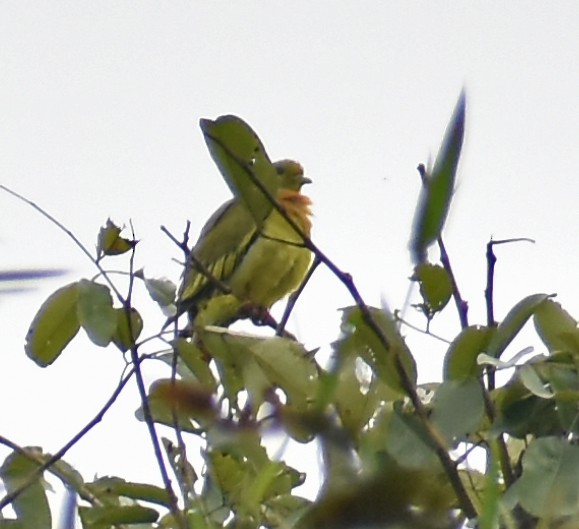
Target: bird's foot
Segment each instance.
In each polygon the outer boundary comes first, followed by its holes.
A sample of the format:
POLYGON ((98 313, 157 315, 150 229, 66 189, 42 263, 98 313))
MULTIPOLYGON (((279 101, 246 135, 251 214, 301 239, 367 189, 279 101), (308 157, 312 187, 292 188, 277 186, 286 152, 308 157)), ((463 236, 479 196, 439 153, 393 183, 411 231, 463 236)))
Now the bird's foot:
POLYGON ((277 323, 270 313, 268 309, 265 307, 251 303, 245 303, 239 312, 239 317, 242 319, 250 319, 255 326, 267 326, 275 328, 277 323))

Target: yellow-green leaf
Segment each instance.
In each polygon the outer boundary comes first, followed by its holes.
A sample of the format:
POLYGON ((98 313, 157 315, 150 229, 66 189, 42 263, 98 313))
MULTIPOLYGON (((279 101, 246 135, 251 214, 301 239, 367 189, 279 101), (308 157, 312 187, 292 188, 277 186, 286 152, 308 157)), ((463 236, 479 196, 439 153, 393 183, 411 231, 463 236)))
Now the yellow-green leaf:
POLYGON ((429 315, 440 311, 446 306, 452 295, 452 283, 449 274, 442 266, 424 262, 419 264, 415 268, 414 278, 419 282, 420 288, 420 292, 423 298, 425 307, 429 315))
POLYGON ((78 283, 75 282, 58 289, 45 301, 35 316, 31 324, 26 337, 25 352, 32 360, 42 367, 46 367, 56 360, 66 346, 79 331, 80 325, 77 313, 78 291, 78 283))
POLYGON ((99 346, 107 346, 111 341, 117 327, 117 314, 113 306, 110 290, 107 286, 83 279, 78 284, 78 318, 80 323, 93 343, 99 346))
POLYGON ((469 378, 478 377, 482 370, 482 368, 477 362, 478 355, 486 350, 489 342, 495 330, 484 326, 471 326, 462 330, 450 345, 444 359, 444 380, 459 380, 469 378))
POLYGON ((541 304, 551 296, 544 294, 534 294, 527 297, 517 303, 509 312, 504 319, 498 326, 488 346, 486 353, 495 358, 499 358, 506 348, 541 304))
POLYGON ((212 391, 217 390, 217 383, 214 375, 209 365, 209 359, 205 353, 195 344, 183 338, 179 338, 174 343, 174 348, 175 352, 179 357, 198 382, 212 391))
POLYGON ((120 237, 121 228, 117 226, 109 219, 108 219, 105 226, 100 229, 97 242, 97 259, 101 259, 104 255, 119 255, 125 253, 134 248, 136 241, 129 240, 125 238, 120 237))
POLYGON ((115 477, 103 477, 87 485, 93 494, 99 495, 104 491, 107 495, 111 494, 128 498, 145 501, 169 507, 171 503, 168 492, 163 488, 145 483, 140 483, 128 482, 121 478, 115 477))
POLYGON ((261 189, 255 184, 250 175, 251 173, 274 197, 278 186, 279 179, 260 139, 250 126, 239 117, 231 115, 224 115, 215 120, 201 119, 200 124, 210 153, 226 182, 235 196, 240 197, 244 200, 259 227, 272 209, 272 205, 261 189))
POLYGON ((139 313, 135 308, 131 308, 130 317, 130 321, 127 315, 125 308, 114 309, 117 322, 115 330, 112 336, 112 340, 121 352, 125 352, 132 347, 143 329, 143 321, 139 313))
POLYGON ((560 304, 552 300, 547 300, 534 311, 534 323, 538 334, 543 342, 552 353, 560 351, 569 352, 575 354, 579 354, 579 329, 577 326, 577 322, 567 311, 562 308, 560 304))

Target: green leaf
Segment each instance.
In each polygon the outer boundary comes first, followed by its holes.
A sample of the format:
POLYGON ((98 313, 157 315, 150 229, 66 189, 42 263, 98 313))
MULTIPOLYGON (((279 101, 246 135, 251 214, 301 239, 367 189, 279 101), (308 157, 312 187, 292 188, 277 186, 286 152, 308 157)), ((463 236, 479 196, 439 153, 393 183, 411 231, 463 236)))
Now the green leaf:
POLYGON ((128 482, 121 478, 115 477, 103 477, 90 484, 87 484, 92 492, 98 495, 103 492, 132 499, 145 501, 168 507, 170 507, 171 503, 169 495, 165 489, 160 487, 144 483, 138 483, 128 482))
POLYGON ((317 369, 315 363, 309 357, 303 345, 298 342, 284 338, 276 337, 263 339, 257 338, 249 338, 248 342, 258 365, 260 366, 269 382, 283 390, 287 397, 287 403, 299 409, 305 409, 314 399, 317 387, 317 369))
POLYGON ((127 506, 109 506, 79 507, 79 513, 84 529, 107 529, 112 526, 122 524, 137 524, 152 523, 157 521, 159 514, 156 510, 138 505, 131 505, 127 506))
POLYGON ((290 404, 298 408, 305 408, 313 399, 316 392, 317 372, 315 365, 302 345, 294 341, 278 337, 268 338, 246 335, 214 327, 205 329, 200 335, 203 342, 209 352, 215 357, 227 394, 233 397, 244 388, 249 392, 253 406, 256 411, 263 402, 267 391, 274 387, 278 387, 284 391, 290 404))
POLYGON ((419 282, 421 295, 422 295, 427 316, 431 316, 435 313, 440 311, 446 306, 452 295, 452 284, 450 276, 446 269, 439 265, 424 262, 417 265, 414 272, 414 279, 419 282))
POLYGON ((106 255, 110 256, 123 254, 135 247, 136 243, 137 242, 120 237, 121 228, 117 226, 109 219, 108 219, 105 226, 100 229, 97 241, 97 260, 99 260, 106 255))
POLYGON ((75 282, 65 286, 54 292, 42 305, 32 321, 26 337, 25 351, 28 357, 42 367, 46 367, 55 361, 69 343, 79 331, 80 325, 77 313, 78 291, 78 283, 75 282))
POLYGON ((282 462, 271 461, 264 452, 264 456, 257 465, 256 459, 241 453, 218 450, 213 450, 205 454, 211 479, 221 491, 225 505, 232 505, 237 516, 241 518, 248 516, 252 518, 260 518, 263 502, 287 494, 294 488, 304 483, 304 476, 282 462))
POLYGON ((161 306, 162 308, 170 306, 175 303, 176 297, 176 285, 171 281, 164 278, 160 279, 156 278, 146 278, 143 280, 151 298, 161 306))
POLYGON ((173 345, 175 352, 198 382, 212 391, 217 390, 217 382, 209 364, 209 359, 203 351, 193 343, 183 338, 178 338, 173 345))
POLYGON ((298 522, 307 510, 312 504, 310 500, 291 494, 282 494, 267 500, 266 504, 264 525, 268 527, 278 528, 291 527, 298 527, 298 522))
POLYGON ((529 364, 524 364, 519 370, 520 379, 523 384, 530 392, 539 397, 545 399, 553 398, 554 394, 539 377, 533 366, 529 364))
POLYGON ((200 119, 200 125, 211 155, 230 189, 236 197, 240 197, 246 203, 259 227, 272 209, 272 205, 268 199, 253 181, 249 174, 253 174, 274 197, 279 183, 276 172, 259 138, 249 125, 240 118, 232 115, 226 115, 218 118, 214 121, 207 119, 200 119))
POLYGON ((389 421, 388 430, 388 435, 386 439, 386 448, 388 452, 398 464, 405 468, 418 469, 435 469, 439 468, 440 464, 435 452, 430 436, 426 431, 422 423, 416 416, 405 413, 401 411, 400 406, 395 406, 393 414, 389 421))
POLYGON ((447 128, 443 142, 435 162, 431 175, 423 185, 414 221, 411 242, 411 252, 414 263, 426 261, 426 252, 429 246, 440 236, 448 214, 454 188, 456 173, 463 141, 464 131, 466 101, 464 91, 460 96, 454 110, 453 115, 447 128))
POLYGON ((526 435, 545 436, 561 432, 561 425, 556 403, 554 399, 545 399, 535 396, 524 386, 519 377, 516 377, 505 386, 494 391, 493 398, 497 411, 497 418, 492 428, 492 433, 506 433, 510 436, 523 439, 526 435))
POLYGON ((516 491, 520 502, 524 509, 533 515, 542 518, 551 518, 575 515, 579 512, 579 481, 577 477, 579 473, 579 447, 571 444, 564 439, 557 437, 546 437, 533 440, 524 454, 522 462, 523 470, 521 477, 516 485, 516 491))
POLYGON ((436 391, 433 403, 432 420, 434 424, 450 446, 455 440, 477 431, 485 414, 484 399, 479 381, 474 378, 463 380, 452 380, 442 383, 436 391))
POLYGON ((252 403, 258 408, 263 401, 263 394, 270 387, 263 373, 257 365, 246 344, 234 338, 230 340, 225 337, 225 333, 219 332, 218 328, 207 327, 199 331, 198 335, 204 349, 215 361, 226 398, 235 404, 239 392, 245 389, 249 392, 252 398, 252 403))
POLYGON ((550 352, 566 351, 575 354, 579 354, 579 329, 577 326, 577 321, 555 301, 549 299, 540 305, 536 310, 534 314, 534 325, 539 336, 550 352))
POLYGON ((362 391, 362 385, 358 378, 356 370, 357 358, 350 355, 343 360, 339 370, 337 384, 334 399, 338 415, 343 426, 354 439, 361 433, 363 428, 376 411, 375 407, 379 405, 378 399, 370 398, 375 396, 377 392, 372 392, 362 391))
MULTIPOLYGON (((0 469, 0 478, 4 483, 6 493, 10 493, 32 479, 31 485, 18 495, 11 504, 19 522, 26 528, 45 529, 50 529, 52 524, 50 509, 46 494, 42 475, 31 479, 39 464, 22 455, 13 451, 4 461, 0 469)), ((39 452, 38 448, 29 447, 25 450, 39 452)))
POLYGON ((358 306, 353 306, 343 309, 342 330, 343 336, 336 344, 337 354, 346 356, 350 355, 359 356, 369 365, 376 376, 391 389, 405 396, 404 386, 401 379, 398 366, 402 365, 410 383, 415 384, 417 376, 416 363, 404 340, 398 331, 392 316, 385 311, 380 309, 369 307, 370 316, 388 342, 388 348, 366 320, 358 306))
POLYGON ((83 279, 78 284, 78 319, 90 339, 95 345, 105 347, 110 343, 117 328, 117 314, 114 309, 110 290, 107 286, 83 279))
POLYGON ((534 294, 527 297, 517 303, 509 312, 505 318, 498 326, 487 348, 487 354, 495 358, 499 358, 506 348, 519 332, 524 325, 542 303, 550 297, 548 294, 534 294))
POLYGON ((135 343, 143 329, 143 321, 139 313, 135 308, 131 308, 130 317, 130 321, 127 317, 127 314, 125 308, 114 309, 116 316, 116 327, 112 336, 112 340, 122 353, 130 349, 135 343))
POLYGON ((445 355, 443 371, 445 380, 461 380, 469 378, 478 377, 483 369, 477 364, 477 358, 479 354, 485 351, 492 336, 495 330, 484 326, 469 326, 461 331, 459 335, 451 343, 445 355))

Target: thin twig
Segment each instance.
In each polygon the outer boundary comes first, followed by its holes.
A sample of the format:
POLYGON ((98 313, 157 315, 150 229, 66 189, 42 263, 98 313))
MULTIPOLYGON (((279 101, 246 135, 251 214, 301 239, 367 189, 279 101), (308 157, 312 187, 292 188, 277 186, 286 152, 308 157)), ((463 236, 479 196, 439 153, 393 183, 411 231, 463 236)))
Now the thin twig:
POLYGON ((448 345, 453 342, 428 330, 424 330, 409 322, 400 316, 400 311, 395 309, 394 314, 395 320, 401 324, 402 324, 416 332, 420 333, 435 339, 444 343, 448 345))
MULTIPOLYGON (((502 433, 497 436, 497 440, 501 470, 506 487, 509 488, 514 483, 515 479, 506 442, 502 433)), ((489 393, 482 380, 480 380, 481 387, 485 408, 486 414, 492 425, 496 419, 496 413, 495 408, 489 393)))
POLYGON ((445 245, 441 235, 438 238, 438 244, 440 252, 440 260, 450 279, 452 287, 452 293, 460 320, 461 328, 464 329, 468 327, 468 304, 462 297, 459 290, 445 245))
MULTIPOLYGON (((504 244, 514 242, 530 242, 534 243, 535 241, 529 238, 513 238, 494 241, 491 239, 487 244, 486 250, 487 266, 487 284, 485 290, 485 297, 487 316, 487 326, 490 328, 496 327, 497 323, 494 316, 494 281, 495 267, 497 259, 493 250, 495 245, 504 244)), ((496 367, 489 364, 486 368, 487 385, 481 382, 486 412, 492 423, 496 415, 494 405, 490 396, 489 392, 495 389, 496 384, 495 377, 496 367)), ((511 485, 515 479, 503 433, 497 439, 501 470, 507 487, 511 485)))
MULTIPOLYGON (((167 235, 178 247, 182 249, 185 254, 186 262, 186 266, 193 265, 196 270, 204 276, 207 280, 224 294, 231 294, 231 288, 224 282, 216 277, 194 254, 187 246, 188 238, 188 229, 190 224, 188 220, 187 228, 183 242, 178 241, 169 231, 165 226, 161 226, 161 231, 167 235)), ((167 323, 163 326, 166 327, 178 318, 182 313, 182 306, 183 304, 179 298, 177 302, 176 316, 169 318, 167 323)))
MULTIPOLYGON (((141 403, 143 410, 143 415, 151 440, 163 483, 169 497, 170 506, 170 510, 176 522, 181 529, 186 529, 186 524, 179 507, 177 498, 171 484, 170 478, 168 474, 161 446, 150 407, 140 364, 139 350, 133 340, 130 346, 131 359, 134 366, 138 391, 141 399, 141 403)), ((135 249, 132 248, 129 263, 130 278, 127 296, 123 304, 129 332, 129 336, 133 337, 132 327, 131 310, 132 289, 134 282, 134 267, 135 249)))
POLYGON ((281 319, 276 330, 276 335, 280 336, 284 333, 285 327, 296 303, 299 297, 312 276, 314 272, 320 263, 319 259, 315 257, 313 262, 297 290, 291 294, 281 319))
POLYGON ((485 289, 485 295, 487 314, 487 326, 492 327, 496 326, 496 322, 494 316, 494 302, 493 298, 494 294, 494 273, 496 261, 497 260, 493 250, 494 245, 505 244, 515 242, 527 242, 536 243, 532 238, 513 238, 493 241, 492 238, 487 244, 486 252, 487 264, 487 285, 485 289))
POLYGON ((16 198, 22 201, 34 209, 65 233, 88 258, 99 271, 114 293, 121 304, 125 303, 121 294, 100 264, 97 259, 95 259, 85 246, 76 236, 71 230, 67 228, 53 216, 39 206, 34 202, 5 186, 0 184, 0 189, 10 194, 16 198))

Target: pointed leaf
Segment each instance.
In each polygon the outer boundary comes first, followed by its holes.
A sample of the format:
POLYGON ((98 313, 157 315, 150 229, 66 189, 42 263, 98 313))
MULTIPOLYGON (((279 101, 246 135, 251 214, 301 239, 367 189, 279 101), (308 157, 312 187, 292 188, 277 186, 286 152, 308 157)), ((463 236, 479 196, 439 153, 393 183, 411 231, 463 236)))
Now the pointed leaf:
POLYGON ((175 303, 176 297, 176 285, 168 279, 164 278, 145 278, 145 285, 152 299, 162 307, 167 307, 175 303))
POLYGON ((454 191, 455 178, 463 141, 464 131, 466 101, 464 91, 459 98, 450 122, 447 128, 443 142, 435 162, 431 175, 423 185, 414 221, 411 243, 411 252, 414 263, 425 262, 427 248, 440 236, 449 211, 452 195, 454 191))
POLYGON ((487 348, 487 354, 498 359, 510 343, 519 332, 524 325, 542 303, 550 297, 548 294, 535 294, 527 297, 516 304, 509 312, 505 318, 498 326, 487 348))
POLYGON ((46 367, 56 360, 66 346, 78 333, 80 326, 77 314, 78 290, 78 283, 72 283, 55 291, 43 304, 32 321, 26 337, 25 351, 28 357, 42 367, 46 367))
POLYGON ((99 346, 107 346, 111 341, 117 327, 117 314, 114 309, 110 290, 107 286, 83 279, 78 284, 78 316, 80 323, 93 343, 99 346))
POLYGON ((278 184, 276 172, 259 138, 249 125, 241 119, 232 115, 226 115, 218 118, 214 121, 207 119, 203 119, 199 122, 212 157, 234 195, 244 200, 259 226, 272 209, 271 203, 248 174, 252 173, 260 181, 269 192, 275 196, 278 184))
POLYGON ((121 228, 117 226, 109 219, 108 219, 105 226, 100 229, 97 242, 97 260, 99 260, 106 255, 110 256, 123 254, 135 247, 137 241, 133 241, 120 237, 121 228))

